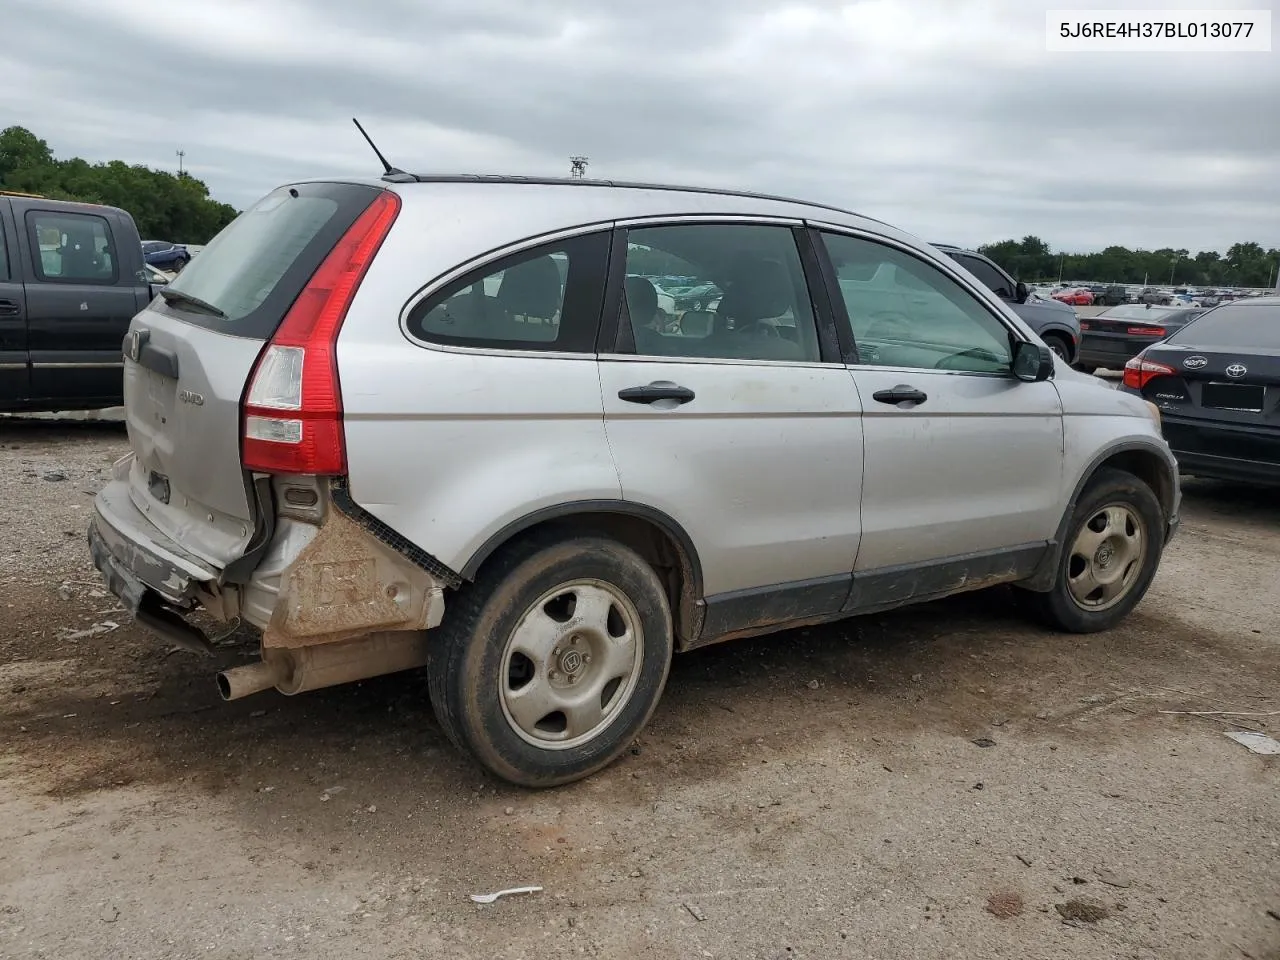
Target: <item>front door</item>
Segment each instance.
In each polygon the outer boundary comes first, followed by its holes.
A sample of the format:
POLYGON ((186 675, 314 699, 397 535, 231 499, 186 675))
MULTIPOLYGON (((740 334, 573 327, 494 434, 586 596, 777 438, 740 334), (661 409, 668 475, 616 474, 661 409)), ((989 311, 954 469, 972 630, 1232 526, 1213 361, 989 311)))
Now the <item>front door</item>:
POLYGON ((122 401, 122 340, 137 309, 138 277, 122 275, 116 241, 108 219, 99 215, 39 209, 38 202, 26 203, 19 222, 27 242, 32 279, 26 288, 32 397, 43 404, 74 407, 119 405, 122 401))
POLYGON ((633 227, 626 231, 624 292, 618 311, 620 341, 602 350, 600 372, 608 440, 619 474, 624 498, 661 511, 685 529, 698 552, 706 607, 703 638, 832 614, 844 604, 859 540, 862 445, 860 411, 852 381, 836 356, 824 363, 818 326, 831 320, 813 304, 792 226, 766 223, 686 223, 633 227), (697 305, 685 294, 698 290, 697 305))
POLYGON ((0 197, 0 409, 17 405, 28 397, 29 377, 24 290, 16 256, 16 238, 9 234, 7 213, 8 201, 0 197))
POLYGON ((946 592, 952 586, 984 580, 1015 579, 1030 572, 1060 521, 1064 431, 1060 399, 1053 382, 1024 383, 1011 376, 1011 329, 995 310, 953 276, 912 253, 877 240, 832 232, 821 236, 853 335, 857 361, 849 366, 863 403, 866 458, 863 493, 863 535, 855 569, 854 605, 875 605, 877 590, 888 596, 908 589, 918 595, 946 592))

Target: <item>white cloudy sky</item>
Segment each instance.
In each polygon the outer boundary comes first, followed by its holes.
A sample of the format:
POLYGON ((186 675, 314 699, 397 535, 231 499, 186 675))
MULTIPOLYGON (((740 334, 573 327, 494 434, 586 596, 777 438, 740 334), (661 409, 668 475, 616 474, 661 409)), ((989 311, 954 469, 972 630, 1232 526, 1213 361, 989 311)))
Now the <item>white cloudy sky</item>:
MULTIPOLYGON (((768 0, 362 0, 0 0, 0 126, 23 124, 50 142, 56 153, 175 168, 177 148, 218 198, 241 207, 279 182, 303 177, 378 171, 348 118, 358 115, 395 164, 417 172, 488 172, 564 175, 571 152, 588 155, 591 176, 729 186, 790 194, 847 206, 935 240, 971 244, 1034 233, 1062 249, 1095 249, 1110 243, 1220 250, 1242 239, 1280 247, 1280 54, 1071 54, 1045 51, 1045 10, 1069 6, 1068 0, 768 0)), ((1075 6, 1276 8, 1278 0, 1082 1, 1075 6)))

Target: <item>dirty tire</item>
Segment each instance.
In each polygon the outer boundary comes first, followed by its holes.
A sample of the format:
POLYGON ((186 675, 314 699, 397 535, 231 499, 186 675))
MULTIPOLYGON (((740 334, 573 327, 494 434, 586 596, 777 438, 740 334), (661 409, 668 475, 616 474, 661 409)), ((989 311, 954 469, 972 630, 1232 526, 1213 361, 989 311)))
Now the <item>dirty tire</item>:
POLYGON ((1062 553, 1051 590, 1044 593, 1022 592, 1020 598, 1024 606, 1039 619, 1051 628, 1074 633, 1089 633, 1110 629, 1122 621, 1144 596, 1157 570, 1164 542, 1165 520, 1158 500, 1148 485, 1136 476, 1117 469, 1104 468, 1089 481, 1076 505, 1066 530, 1062 553), (1072 554, 1087 526, 1109 508, 1122 518, 1127 514, 1135 529, 1140 521, 1143 552, 1130 581, 1119 596, 1103 609, 1086 609, 1073 595, 1071 584, 1073 565, 1082 562, 1072 554))
MULTIPOLYGON (((429 691, 436 716, 451 741, 499 778, 527 787, 551 787, 578 780, 600 770, 622 753, 649 719, 664 689, 673 651, 672 619, 667 595, 656 572, 634 550, 603 537, 550 531, 521 540, 497 553, 482 568, 474 583, 464 585, 452 598, 433 643, 427 668, 429 691), (567 584, 597 583, 597 597, 610 591, 622 601, 610 609, 610 618, 627 603, 634 622, 636 661, 622 701, 611 701, 610 718, 569 745, 532 743, 510 711, 510 644, 515 644, 540 600, 567 584)), ((541 690, 551 690, 546 664, 531 671, 541 690)), ((559 693, 576 692, 562 686, 559 693)), ((563 664, 551 656, 549 663, 563 664)))

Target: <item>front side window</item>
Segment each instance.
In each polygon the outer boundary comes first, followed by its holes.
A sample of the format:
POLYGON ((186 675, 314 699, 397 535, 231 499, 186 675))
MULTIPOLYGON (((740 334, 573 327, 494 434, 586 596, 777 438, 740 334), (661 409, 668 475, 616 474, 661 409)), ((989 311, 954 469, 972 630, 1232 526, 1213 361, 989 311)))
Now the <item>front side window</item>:
POLYGON ((893 247, 845 235, 823 234, 824 242, 834 269, 857 346, 860 363, 869 365, 992 373, 1009 373, 1012 356, 1010 333, 973 295, 932 265, 893 247))
POLYGON ((637 228, 627 230, 627 261, 621 322, 629 325, 637 355, 666 357, 814 362, 820 359, 814 314, 793 232, 789 227, 749 224, 688 224, 637 228))
POLYGON ((585 352, 594 351, 607 268, 609 234, 603 233, 571 238, 512 255, 453 282, 412 309, 405 323, 410 333, 423 340, 462 346, 585 352))
POLYGON ((44 280, 110 285, 116 281, 116 261, 114 245, 106 219, 95 215, 30 211, 26 217, 32 245, 34 265, 38 275, 44 280))
POLYGON ((1014 292, 1005 276, 991 264, 980 258, 967 255, 954 255, 955 259, 984 285, 998 296, 1005 300, 1013 300, 1014 292))

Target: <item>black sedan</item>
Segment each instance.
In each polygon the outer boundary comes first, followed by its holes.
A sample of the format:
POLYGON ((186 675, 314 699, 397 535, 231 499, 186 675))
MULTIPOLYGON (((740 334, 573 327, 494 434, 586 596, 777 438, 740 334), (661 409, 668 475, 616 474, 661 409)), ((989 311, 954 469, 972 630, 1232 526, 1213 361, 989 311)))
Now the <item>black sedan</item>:
POLYGON ((1122 389, 1155 403, 1161 412, 1163 433, 1185 474, 1232 480, 1280 483, 1280 297, 1264 297, 1225 304, 1206 313, 1165 340, 1146 349, 1125 366, 1122 389))
POLYGON ((1110 308, 1094 317, 1081 320, 1081 341, 1076 368, 1091 373, 1100 368, 1119 371, 1133 357, 1146 347, 1161 340, 1205 312, 1204 308, 1173 308, 1150 305, 1129 304, 1110 308))

